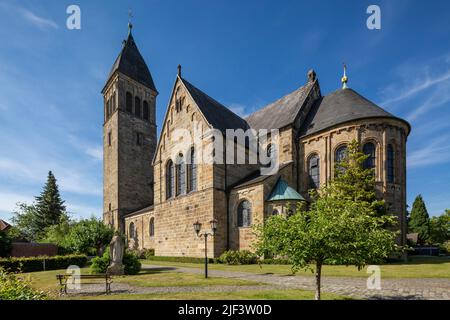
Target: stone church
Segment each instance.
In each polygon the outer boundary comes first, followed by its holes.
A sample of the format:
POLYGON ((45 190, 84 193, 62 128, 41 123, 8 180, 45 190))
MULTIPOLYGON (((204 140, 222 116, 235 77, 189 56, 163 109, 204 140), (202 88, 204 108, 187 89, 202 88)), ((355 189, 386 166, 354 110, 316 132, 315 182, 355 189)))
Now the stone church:
MULTIPOLYGON (((127 239, 127 245, 136 249, 154 248, 156 256, 204 256, 204 240, 199 238, 194 230, 193 224, 200 221, 202 231, 210 231, 211 220, 218 222, 215 236, 208 238, 208 256, 216 257, 226 250, 250 249, 254 239, 252 226, 275 214, 289 214, 299 201, 307 201, 309 190, 325 184, 334 176, 335 164, 345 157, 347 144, 354 139, 360 143, 364 152, 370 156, 364 165, 374 168, 378 195, 385 200, 390 211, 398 216, 401 233, 399 244, 405 243, 406 225, 406 141, 411 129, 407 122, 387 112, 347 86, 347 76, 342 77, 342 88, 323 96, 314 70, 309 71, 301 87, 246 117, 241 117, 191 83, 183 76, 179 67, 160 131, 157 136, 156 114, 158 90, 132 35, 130 26, 127 40, 123 41, 121 52, 115 61, 102 92, 104 99, 104 117, 103 134, 104 156, 103 170, 104 182, 104 222, 123 232, 127 239), (197 160, 206 155, 228 154, 226 146, 218 148, 215 143, 229 131, 253 132, 266 129, 277 133, 277 137, 270 135, 258 144, 260 148, 256 154, 267 153, 271 160, 278 162, 277 171, 262 175, 262 163, 240 163, 197 160), (189 138, 191 134, 198 141, 194 144, 189 138)), ((246 160, 251 153, 249 144, 232 141, 234 149, 243 149, 246 160)))

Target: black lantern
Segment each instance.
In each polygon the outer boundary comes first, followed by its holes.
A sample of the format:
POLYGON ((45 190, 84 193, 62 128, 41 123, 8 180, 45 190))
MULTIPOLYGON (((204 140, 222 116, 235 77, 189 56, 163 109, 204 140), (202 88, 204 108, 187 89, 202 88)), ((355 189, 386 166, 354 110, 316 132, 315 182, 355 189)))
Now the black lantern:
POLYGON ((217 229, 217 225, 218 221, 215 219, 214 219, 210 221, 210 223, 213 234, 215 234, 215 233, 217 229))
POLYGON ((201 224, 198 220, 193 224, 194 228, 194 229, 197 235, 198 235, 201 229, 201 224))

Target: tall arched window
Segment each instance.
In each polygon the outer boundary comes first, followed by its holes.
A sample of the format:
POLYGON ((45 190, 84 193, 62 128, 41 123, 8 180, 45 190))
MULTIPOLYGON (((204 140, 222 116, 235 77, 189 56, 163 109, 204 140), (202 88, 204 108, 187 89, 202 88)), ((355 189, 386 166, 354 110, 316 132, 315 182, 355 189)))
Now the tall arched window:
POLYGON ((113 92, 113 94, 111 98, 112 100, 112 112, 114 112, 116 108, 116 92, 113 92))
POLYGON ((335 151, 335 160, 336 168, 338 172, 341 172, 345 169, 339 165, 347 156, 347 147, 348 146, 344 145, 340 147, 335 151))
POLYGON ((155 232, 154 229, 155 225, 154 227, 154 219, 153 216, 150 220, 149 225, 149 233, 150 237, 153 237, 155 232))
POLYGON ((132 100, 132 96, 130 92, 126 92, 126 112, 132 113, 132 106, 133 102, 132 100))
POLYGON ((308 163, 309 175, 310 182, 309 184, 310 188, 314 188, 315 189, 319 188, 320 184, 320 159, 318 155, 317 154, 313 154, 309 159, 308 163))
POLYGON ((185 162, 183 154, 180 153, 177 158, 176 165, 176 194, 177 196, 185 193, 186 191, 186 169, 185 162))
POLYGON ((134 239, 135 237, 135 227, 133 222, 131 222, 129 226, 129 237, 130 239, 134 239))
POLYGON ((364 144, 363 149, 363 153, 369 157, 365 160, 363 165, 364 169, 373 169, 375 168, 376 160, 376 149, 375 145, 371 142, 364 144))
POLYGON ((108 119, 110 115, 110 100, 109 98, 106 102, 106 119, 108 119))
POLYGON ((141 103, 140 98, 136 96, 135 99, 135 116, 137 117, 141 117, 141 103))
POLYGON ((144 100, 143 105, 143 116, 144 120, 148 121, 150 120, 149 117, 149 107, 148 102, 144 100))
POLYGON ((167 199, 171 198, 174 194, 174 166, 172 160, 169 160, 166 166, 166 197, 167 199))
POLYGON ((194 147, 191 147, 190 154, 189 164, 188 169, 188 190, 189 192, 194 191, 197 189, 197 168, 196 155, 194 147))
POLYGON ((390 143, 387 148, 387 182, 390 183, 394 183, 395 178, 394 159, 394 149, 392 145, 390 143))
POLYGON ((239 204, 237 213, 237 217, 238 227, 247 227, 251 225, 252 216, 251 211, 251 205, 249 201, 245 200, 239 204))

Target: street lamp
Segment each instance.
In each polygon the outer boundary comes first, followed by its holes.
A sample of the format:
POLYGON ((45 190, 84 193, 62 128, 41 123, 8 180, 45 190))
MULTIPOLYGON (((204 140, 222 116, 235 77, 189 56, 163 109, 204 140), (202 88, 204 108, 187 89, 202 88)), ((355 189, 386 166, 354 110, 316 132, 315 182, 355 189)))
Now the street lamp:
POLYGON ((214 219, 210 221, 210 224, 212 232, 209 232, 205 231, 202 233, 200 233, 201 228, 202 224, 198 221, 197 221, 193 224, 195 232, 196 232, 197 236, 201 238, 203 236, 205 240, 205 278, 209 277, 208 276, 208 267, 207 246, 207 242, 208 236, 214 236, 217 229, 217 221, 218 220, 214 219))

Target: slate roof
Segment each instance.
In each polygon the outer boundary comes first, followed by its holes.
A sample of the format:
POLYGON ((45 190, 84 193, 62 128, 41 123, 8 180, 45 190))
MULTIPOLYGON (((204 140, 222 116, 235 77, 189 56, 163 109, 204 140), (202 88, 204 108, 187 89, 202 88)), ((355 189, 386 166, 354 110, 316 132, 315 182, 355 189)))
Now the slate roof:
POLYGON ((138 49, 131 32, 130 31, 128 37, 119 55, 115 61, 108 77, 108 81, 113 74, 117 71, 129 77, 153 90, 157 92, 156 88, 153 81, 151 74, 145 62, 138 49))
POLYGON ((385 118, 393 118, 404 122, 410 127, 409 123, 402 119, 396 117, 362 96, 350 88, 337 90, 326 96, 319 98, 314 104, 311 109, 302 126, 301 131, 301 136, 309 135, 334 126, 340 124, 353 120, 378 117, 385 118))
MULTIPOLYGON (((231 189, 239 188, 244 187, 264 181, 269 178, 273 176, 274 175, 261 175, 260 171, 259 169, 252 172, 248 175, 231 186, 231 189)), ((294 162, 293 161, 289 161, 285 163, 284 163, 279 166, 278 172, 279 172, 283 169, 289 165, 290 165, 294 162)))
POLYGON ((287 182, 283 179, 279 178, 276 184, 272 190, 270 195, 268 196, 267 201, 306 201, 296 190, 289 186, 287 182))
POLYGON ((190 83, 186 79, 179 77, 184 84, 192 97, 209 123, 215 128, 220 130, 224 132, 228 129, 240 129, 247 130, 249 127, 246 121, 237 115, 217 101, 190 83))
POLYGON ((315 81, 309 81, 308 83, 291 93, 272 103, 248 116, 246 120, 251 127, 256 130, 263 129, 278 129, 286 126, 294 122, 296 117, 304 103, 311 89, 317 80, 315 81))
POLYGON ((149 212, 154 210, 154 205, 152 205, 147 207, 146 207, 142 209, 135 211, 125 215, 124 218, 129 217, 143 213, 149 212))

